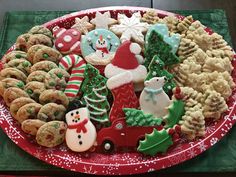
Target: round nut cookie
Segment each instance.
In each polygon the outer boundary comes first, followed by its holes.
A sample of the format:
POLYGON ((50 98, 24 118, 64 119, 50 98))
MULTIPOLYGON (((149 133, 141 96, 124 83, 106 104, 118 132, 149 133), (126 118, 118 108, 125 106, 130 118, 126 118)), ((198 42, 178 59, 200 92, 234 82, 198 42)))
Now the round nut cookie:
POLYGON ((29 39, 27 43, 27 50, 34 45, 39 44, 40 44, 51 47, 53 46, 52 40, 47 36, 42 34, 33 34, 35 35, 30 35, 29 39))
POLYGON ((28 120, 24 120, 21 125, 21 129, 26 133, 34 136, 36 135, 39 128, 46 123, 46 122, 36 119, 26 119, 28 120))
POLYGON ((1 81, 0 82, 0 94, 2 97, 4 93, 7 88, 13 87, 17 87, 21 89, 24 89, 25 84, 23 84, 25 83, 21 81, 16 79, 10 78, 6 78, 1 81))
POLYGON ((17 117, 17 113, 20 108, 25 105, 29 103, 35 103, 35 101, 33 99, 25 97, 20 97, 18 98, 13 101, 12 102, 10 106, 10 112, 13 117, 17 120, 20 122, 22 122, 18 120, 22 119, 19 117, 17 117))
POLYGON ((66 95, 62 91, 58 90, 48 89, 50 90, 44 90, 46 91, 42 92, 39 98, 39 102, 42 104, 46 104, 51 102, 59 104, 61 104, 66 107, 68 106, 69 102, 69 100, 66 95))
POLYGON ((45 78, 47 74, 46 72, 42 71, 35 71, 31 73, 27 78, 26 83, 28 83, 32 81, 36 81, 44 83, 45 78))
POLYGON ((4 100, 6 104, 6 105, 10 107, 10 104, 16 99, 21 97, 25 97, 29 98, 29 95, 23 90, 19 88, 15 87, 11 87, 7 89, 6 89, 3 96, 4 100))
POLYGON ((6 68, 0 71, 0 77, 2 81, 4 78, 14 78, 20 80, 24 82, 26 81, 27 77, 23 72, 15 68, 6 68))
POLYGON ((23 34, 19 36, 18 37, 15 44, 16 48, 16 50, 20 50, 21 51, 27 52, 28 48, 27 49, 27 44, 29 40, 29 39, 32 35, 33 34, 26 33, 24 34, 23 34))
POLYGON ((57 64, 53 63, 55 62, 47 61, 43 61, 36 63, 31 67, 30 71, 32 74, 32 72, 41 70, 42 71, 48 72, 53 69, 56 68, 58 68, 57 64))
POLYGON ((70 75, 68 72, 63 69, 57 68, 55 68, 48 72, 46 76, 44 81, 46 88, 51 89, 61 90, 64 91, 66 87, 66 85, 69 79, 70 75))
POLYGON ((5 68, 15 68, 21 71, 26 75, 28 75, 30 73, 31 63, 28 61, 24 59, 18 59, 16 60, 12 60, 5 64, 4 67, 5 68))
POLYGON ((36 101, 40 100, 39 99, 40 94, 45 90, 45 88, 44 83, 36 81, 32 81, 30 82, 29 82, 26 84, 24 89, 27 94, 28 92, 28 95, 36 101))
POLYGON ((2 62, 5 63, 7 63, 12 60, 21 59, 27 60, 27 53, 22 51, 12 51, 3 56, 2 62))
POLYGON ((44 47, 44 45, 39 44, 35 44, 37 45, 34 45, 28 49, 27 53, 28 61, 31 61, 29 62, 33 63, 33 59, 36 52, 40 49, 44 47))
POLYGON ((39 128, 36 135, 36 140, 38 144, 47 147, 54 147, 64 142, 65 138, 65 134, 67 126, 65 122, 61 121, 53 121, 46 123, 39 128))
POLYGON ((54 120, 64 120, 65 113, 66 109, 63 105, 61 105, 54 103, 48 103, 44 105, 43 106, 38 113, 37 118, 43 121, 48 122, 54 120))
POLYGON ((46 61, 51 61, 57 64, 58 64, 60 59, 62 56, 60 52, 55 49, 54 49, 50 47, 45 46, 43 47, 36 52, 33 59, 33 64, 34 64, 41 61, 48 60, 46 61))
POLYGON ((53 36, 51 31, 47 28, 43 26, 39 25, 32 27, 28 32, 28 33, 33 34, 42 34, 47 36, 52 39, 53 39, 53 36))
POLYGON ((41 104, 37 103, 33 102, 35 103, 30 103, 26 104, 19 108, 18 112, 17 110, 16 118, 20 123, 24 121, 24 120, 31 119, 36 119, 37 117, 37 115, 42 106, 41 104))

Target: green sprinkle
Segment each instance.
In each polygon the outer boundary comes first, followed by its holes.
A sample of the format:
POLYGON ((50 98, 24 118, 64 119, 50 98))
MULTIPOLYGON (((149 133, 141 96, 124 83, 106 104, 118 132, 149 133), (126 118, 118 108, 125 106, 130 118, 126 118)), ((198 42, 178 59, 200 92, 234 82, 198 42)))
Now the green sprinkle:
POLYGON ((62 73, 58 73, 57 76, 57 77, 61 79, 63 76, 63 74, 62 73))
POLYGON ((29 66, 29 62, 28 61, 24 61, 23 63, 23 67, 28 67, 29 66))
POLYGON ((48 58, 50 56, 46 53, 44 53, 43 56, 43 58, 48 58))
POLYGON ((15 57, 19 59, 19 58, 23 57, 19 54, 16 54, 15 57))
POLYGON ((55 86, 57 84, 55 82, 51 82, 50 81, 49 86, 55 86))
POLYGON ((34 92, 30 89, 26 89, 28 90, 26 91, 28 94, 32 94, 34 92))
POLYGON ((24 83, 21 81, 17 83, 17 87, 22 88, 24 87, 24 83))
POLYGON ((55 111, 54 114, 55 118, 56 117, 60 114, 59 111, 55 111))

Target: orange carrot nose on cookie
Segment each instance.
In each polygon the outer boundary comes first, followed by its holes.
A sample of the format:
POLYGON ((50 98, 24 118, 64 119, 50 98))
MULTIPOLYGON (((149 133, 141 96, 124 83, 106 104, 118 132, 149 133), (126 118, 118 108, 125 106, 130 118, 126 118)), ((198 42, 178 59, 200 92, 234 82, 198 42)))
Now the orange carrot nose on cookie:
POLYGON ((80 115, 78 114, 79 115, 75 115, 74 118, 80 119, 80 115))

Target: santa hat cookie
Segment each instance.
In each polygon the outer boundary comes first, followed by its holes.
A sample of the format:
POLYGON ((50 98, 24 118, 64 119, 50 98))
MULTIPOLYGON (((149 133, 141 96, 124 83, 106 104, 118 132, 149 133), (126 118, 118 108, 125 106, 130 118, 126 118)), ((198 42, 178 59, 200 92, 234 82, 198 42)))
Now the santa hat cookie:
POLYGON ((53 28, 53 35, 55 38, 55 48, 63 54, 81 54, 80 44, 81 34, 77 29, 69 29, 61 28, 57 26, 53 28))
POLYGON ((123 72, 130 71, 132 75, 133 80, 135 89, 135 91, 141 91, 144 87, 143 83, 145 79, 147 74, 147 70, 145 66, 139 64, 141 63, 138 62, 142 62, 143 59, 141 55, 139 55, 141 51, 141 47, 136 43, 133 43, 129 41, 126 41, 122 44, 121 44, 119 48, 118 48, 114 57, 110 64, 107 65, 105 69, 105 75, 108 79, 114 76, 123 72))

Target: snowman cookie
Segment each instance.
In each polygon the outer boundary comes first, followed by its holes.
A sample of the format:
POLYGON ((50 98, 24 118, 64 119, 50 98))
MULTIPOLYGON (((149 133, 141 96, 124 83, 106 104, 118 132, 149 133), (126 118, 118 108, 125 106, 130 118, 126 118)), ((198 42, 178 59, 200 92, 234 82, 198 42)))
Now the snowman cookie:
POLYGON ((71 111, 66 114, 66 121, 68 126, 66 132, 66 141, 67 145, 72 151, 79 152, 83 152, 89 150, 94 144, 96 140, 97 135, 95 127, 90 120, 89 116, 89 112, 87 108, 80 108, 71 111))
POLYGON ((91 31, 83 37, 82 36, 81 45, 81 51, 83 56, 87 62, 93 65, 107 65, 113 58, 116 50, 120 44, 120 40, 119 39, 115 34, 108 30, 104 29, 96 29, 92 31, 91 31))

